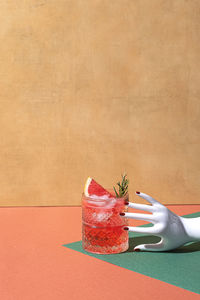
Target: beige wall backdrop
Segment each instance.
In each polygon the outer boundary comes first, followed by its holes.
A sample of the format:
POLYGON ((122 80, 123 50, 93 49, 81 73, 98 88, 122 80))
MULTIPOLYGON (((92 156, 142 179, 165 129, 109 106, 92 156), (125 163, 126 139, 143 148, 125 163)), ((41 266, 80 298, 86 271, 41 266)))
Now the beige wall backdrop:
POLYGON ((200 203, 200 41, 200 1, 172 0, 39 0, 1 0, 0 6, 0 206, 35 205, 79 205, 84 183, 89 175, 106 187, 112 187, 119 179, 124 169, 129 175, 131 201, 138 201, 134 195, 135 190, 146 192, 164 203, 200 203))

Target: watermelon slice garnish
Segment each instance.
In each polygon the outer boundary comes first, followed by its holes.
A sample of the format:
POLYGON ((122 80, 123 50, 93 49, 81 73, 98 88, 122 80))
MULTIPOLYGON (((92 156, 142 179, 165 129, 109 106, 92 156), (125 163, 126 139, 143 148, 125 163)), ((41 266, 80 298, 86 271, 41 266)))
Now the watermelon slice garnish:
POLYGON ((86 181, 84 189, 84 193, 86 197, 93 197, 91 196, 102 197, 113 198, 113 195, 104 188, 93 179, 94 178, 88 177, 87 181, 86 181))

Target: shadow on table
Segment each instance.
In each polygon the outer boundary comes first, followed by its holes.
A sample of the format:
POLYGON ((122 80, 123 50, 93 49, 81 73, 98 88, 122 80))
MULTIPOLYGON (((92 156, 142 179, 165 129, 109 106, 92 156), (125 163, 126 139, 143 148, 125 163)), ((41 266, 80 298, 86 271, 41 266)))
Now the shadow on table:
MULTIPOLYGON (((129 239, 129 250, 128 248, 127 252, 133 252, 134 247, 141 244, 149 244, 158 243, 160 240, 160 238, 156 236, 148 236, 150 235, 146 236, 133 237, 129 239)), ((171 251, 166 251, 169 253, 186 253, 200 251, 200 242, 192 242, 194 243, 187 244, 176 249, 171 251)))

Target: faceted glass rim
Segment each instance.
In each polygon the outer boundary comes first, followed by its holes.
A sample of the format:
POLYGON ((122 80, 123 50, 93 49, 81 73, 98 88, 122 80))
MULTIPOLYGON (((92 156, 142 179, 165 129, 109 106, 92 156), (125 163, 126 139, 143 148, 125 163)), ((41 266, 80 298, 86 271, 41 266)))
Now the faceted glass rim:
POLYGON ((121 197, 116 197, 116 195, 114 195, 114 191, 111 189, 107 189, 107 191, 111 193, 112 195, 113 193, 113 198, 106 199, 101 196, 97 197, 97 196, 94 197, 90 196, 86 196, 83 192, 82 195, 82 200, 84 197, 84 199, 92 201, 109 201, 113 199, 119 201, 128 201, 129 197, 129 193, 128 192, 125 196, 121 197))

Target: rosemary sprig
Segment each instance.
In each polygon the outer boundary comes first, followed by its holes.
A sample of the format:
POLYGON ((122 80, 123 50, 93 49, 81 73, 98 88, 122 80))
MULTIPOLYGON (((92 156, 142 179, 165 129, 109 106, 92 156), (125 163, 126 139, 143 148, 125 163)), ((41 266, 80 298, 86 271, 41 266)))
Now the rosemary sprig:
POLYGON ((128 192, 128 187, 129 181, 126 177, 128 176, 125 174, 120 176, 122 177, 122 181, 121 183, 119 182, 117 183, 118 187, 118 193, 115 187, 113 185, 114 192, 115 190, 116 197, 124 197, 128 192))

